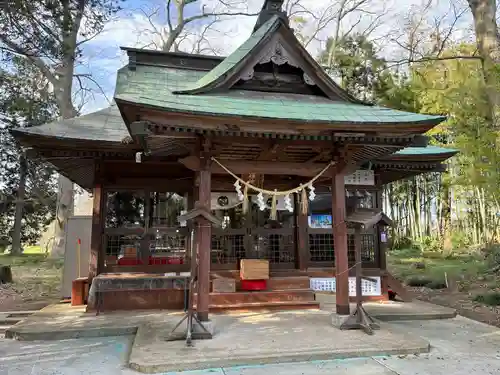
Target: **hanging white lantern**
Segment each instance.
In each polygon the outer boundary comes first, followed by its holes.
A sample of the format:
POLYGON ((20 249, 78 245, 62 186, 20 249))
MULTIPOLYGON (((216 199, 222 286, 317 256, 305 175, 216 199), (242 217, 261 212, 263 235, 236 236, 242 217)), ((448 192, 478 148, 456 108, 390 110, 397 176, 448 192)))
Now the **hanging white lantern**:
POLYGON ((356 197, 363 197, 363 195, 360 191, 356 190, 356 197))
POLYGON ((352 193, 350 191, 346 190, 346 197, 349 197, 347 198, 352 197, 352 193))

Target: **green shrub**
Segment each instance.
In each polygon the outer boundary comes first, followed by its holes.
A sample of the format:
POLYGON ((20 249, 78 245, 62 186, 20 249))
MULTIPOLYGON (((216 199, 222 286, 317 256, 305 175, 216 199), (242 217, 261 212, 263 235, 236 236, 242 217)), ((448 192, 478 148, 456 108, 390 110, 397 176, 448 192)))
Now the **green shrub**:
POLYGON ((423 258, 432 259, 443 259, 443 255, 441 252, 433 251, 424 251, 422 252, 422 256, 423 258))
POLYGON ((481 253, 484 255, 487 265, 492 268, 497 266, 500 265, 500 244, 494 244, 488 246, 481 250, 481 253))
POLYGON ((459 231, 453 231, 451 235, 451 240, 453 249, 466 249, 470 247, 471 243, 472 243, 470 234, 465 232, 459 231))
POLYGON ((390 251, 390 254, 395 256, 399 258, 419 258, 421 255, 421 250, 418 248, 412 247, 408 247, 410 248, 406 248, 394 249, 390 251))
POLYGON ((437 290, 441 289, 445 289, 447 288, 446 283, 444 280, 440 279, 434 279, 425 286, 428 288, 437 290))
POLYGON ((424 251, 437 252, 441 251, 442 250, 441 245, 441 243, 437 238, 429 236, 424 236, 419 242, 419 244, 424 251))
POLYGON ((477 302, 492 306, 500 306, 500 292, 491 292, 484 294, 480 294, 476 296, 475 295, 474 301, 477 302))
POLYGON ((406 282, 407 285, 414 287, 426 287, 432 289, 444 289, 446 288, 446 284, 443 278, 434 278, 430 276, 422 275, 420 276, 413 276, 408 278, 406 282))
POLYGON ((416 245, 412 239, 408 237, 404 237, 400 238, 394 236, 394 237, 391 236, 392 240, 389 244, 389 248, 395 250, 409 249, 414 248, 418 249, 418 245, 416 245))
POLYGON ((428 276, 423 275, 421 276, 413 276, 409 277, 406 281, 406 284, 413 287, 425 287, 429 284, 433 282, 432 278, 428 276))

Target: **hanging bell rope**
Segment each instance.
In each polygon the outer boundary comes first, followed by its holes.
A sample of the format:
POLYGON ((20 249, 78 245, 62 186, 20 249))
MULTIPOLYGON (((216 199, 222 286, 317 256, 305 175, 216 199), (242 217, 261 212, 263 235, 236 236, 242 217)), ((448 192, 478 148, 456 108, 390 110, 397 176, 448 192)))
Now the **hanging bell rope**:
POLYGON ((286 195, 300 192, 310 185, 311 185, 329 169, 334 163, 333 160, 329 163, 314 177, 309 181, 303 184, 301 184, 296 188, 284 191, 279 191, 275 190, 273 191, 260 188, 249 183, 240 178, 231 171, 221 163, 214 157, 210 158, 219 165, 223 169, 229 174, 243 185, 254 191, 273 196, 284 196, 286 195))

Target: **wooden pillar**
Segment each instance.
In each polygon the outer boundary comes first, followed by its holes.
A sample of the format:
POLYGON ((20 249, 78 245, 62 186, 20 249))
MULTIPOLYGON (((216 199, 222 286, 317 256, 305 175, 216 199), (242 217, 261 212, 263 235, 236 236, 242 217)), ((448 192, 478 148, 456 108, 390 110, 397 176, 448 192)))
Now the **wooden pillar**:
POLYGON ((138 256, 145 265, 149 264, 149 258, 151 254, 150 244, 151 236, 149 232, 150 226, 153 224, 152 221, 153 214, 152 209, 152 197, 150 189, 146 189, 142 192, 144 195, 144 229, 145 233, 142 237, 139 244, 139 252, 138 256))
MULTIPOLYGON (((190 221, 186 225, 187 233, 185 241, 185 263, 191 264, 192 259, 191 234, 194 222, 190 221)), ((187 212, 194 208, 193 191, 185 193, 185 205, 184 210, 187 212)))
POLYGON ((104 268, 105 253, 105 249, 103 245, 103 236, 105 216, 105 205, 106 197, 101 184, 94 186, 93 193, 93 208, 92 219, 90 252, 89 267, 89 280, 103 272, 104 268))
POLYGON ((350 314, 349 305, 348 250, 347 226, 345 221, 346 211, 345 185, 344 178, 344 174, 338 172, 334 169, 332 179, 332 221, 335 256, 336 290, 336 312, 340 315, 346 315, 350 314))
MULTIPOLYGON (((198 265, 198 290, 197 313, 200 321, 208 321, 209 301, 210 281, 211 245, 211 223, 204 218, 200 218, 197 222, 198 228, 197 227, 198 265)), ((201 165, 201 169, 199 173, 199 183, 198 196, 200 206, 210 210, 211 208, 211 172, 210 167, 211 161, 209 151, 210 143, 205 139, 202 152, 200 152, 201 165)))
MULTIPOLYGON (((389 293, 388 278, 386 274, 387 268, 386 258, 387 246, 387 228, 381 225, 377 225, 375 231, 376 238, 375 243, 376 248, 375 251, 376 258, 376 262, 378 266, 381 271, 381 293, 384 299, 389 300, 389 293), (382 235, 384 232, 384 241, 382 241, 382 235)), ((383 188, 381 184, 377 184, 376 201, 376 208, 381 209, 383 208, 383 188)))
MULTIPOLYGON (((360 227, 357 225, 355 229, 354 237, 355 259, 356 288, 356 300, 358 309, 362 303, 362 270, 361 247, 362 247, 361 240, 361 236, 362 236, 360 227)), ((358 322, 360 319, 361 315, 358 313, 358 322)))
POLYGON ((310 255, 309 247, 308 228, 308 217, 307 213, 303 213, 300 204, 298 193, 297 192, 294 196, 295 225, 296 251, 296 267, 300 270, 307 270, 309 265, 310 255))
MULTIPOLYGON (((376 226, 375 234, 377 237, 375 240, 376 251, 375 253, 377 257, 376 261, 378 265, 381 270, 386 270, 386 253, 387 249, 386 246, 386 242, 382 242, 382 233, 385 232, 386 228, 380 225, 376 226)), ((382 198, 382 186, 379 185, 376 194, 376 209, 383 209, 382 198)), ((385 241, 387 241, 387 233, 385 233, 385 241)))

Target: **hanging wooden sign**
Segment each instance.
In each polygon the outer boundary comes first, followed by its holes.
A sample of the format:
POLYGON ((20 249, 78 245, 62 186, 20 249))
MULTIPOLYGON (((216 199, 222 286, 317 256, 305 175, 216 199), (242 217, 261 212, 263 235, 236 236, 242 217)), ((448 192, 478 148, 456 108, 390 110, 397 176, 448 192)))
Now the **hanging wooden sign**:
POLYGON ((348 175, 344 177, 344 181, 346 185, 371 185, 369 186, 375 185, 375 180, 374 171, 372 170, 357 170, 357 171, 350 175, 348 175))

